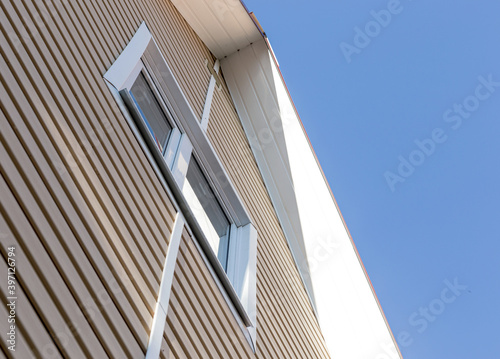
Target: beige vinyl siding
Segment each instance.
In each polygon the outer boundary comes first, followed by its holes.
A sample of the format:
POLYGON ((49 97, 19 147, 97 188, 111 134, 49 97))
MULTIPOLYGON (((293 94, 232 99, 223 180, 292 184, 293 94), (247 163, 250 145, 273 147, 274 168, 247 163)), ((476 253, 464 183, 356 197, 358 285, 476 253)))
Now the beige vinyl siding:
MULTIPOLYGON (((2 263, 5 268, 6 245, 15 245, 18 262, 18 347, 24 347, 14 355, 7 350, 5 340, 0 346, 6 357, 137 358, 145 354, 167 248, 176 212, 175 208, 124 118, 102 77, 126 46, 142 21, 146 22, 157 44, 197 116, 201 119, 210 73, 204 64, 206 58, 213 67, 215 58, 168 0, 80 1, 5 0, 0 2, 0 227, 2 263)), ((177 263, 161 353, 162 358, 210 357, 233 358, 312 358, 327 357, 321 333, 228 92, 225 84, 223 90, 215 93, 208 135, 250 213, 258 232, 258 307, 257 351, 254 355, 226 301, 191 238, 184 232, 177 263)), ((5 301, 4 282, 1 299, 5 301)))
POLYGON ((254 355, 235 318, 193 241, 185 230, 181 240, 172 287, 172 293, 167 314, 167 323, 164 336, 168 343, 169 350, 178 358, 252 358, 254 355))
POLYGON ((18 279, 33 313, 44 327, 44 331, 20 315, 20 331, 25 342, 18 342, 18 346, 30 345, 37 357, 49 357, 56 354, 74 357, 140 357, 145 353, 164 260, 175 210, 119 110, 102 78, 105 70, 119 54, 135 31, 131 24, 122 31, 119 46, 107 41, 118 38, 102 25, 96 2, 79 3, 3 1, 1 5, 0 59, 1 197, 2 232, 9 233, 1 242, 15 245, 20 259, 18 279))
MULTIPOLYGON (((34 358, 37 350, 31 348, 39 348, 39 351, 50 353, 52 358, 60 358, 61 356, 57 350, 53 340, 45 328, 42 321, 29 301, 23 288, 18 285, 16 295, 18 300, 16 306, 17 316, 21 323, 28 323, 32 335, 28 337, 27 332, 28 328, 25 328, 24 325, 18 327, 17 333, 19 346, 16 347, 17 356, 21 358, 34 358)), ((6 280, 0 283, 0 297, 3 304, 8 302, 5 296, 8 293, 6 280)), ((2 248, 2 255, 0 268, 5 274, 7 271, 7 262, 5 259, 5 249, 2 248)), ((2 313, 5 312, 5 317, 1 314, 3 318, 7 318, 7 307, 2 304, 2 313)), ((0 221, 0 228, 8 228, 3 218, 0 221)), ((9 232, 3 232, 3 238, 7 238, 13 234, 9 232)), ((19 267, 23 267, 23 261, 17 260, 19 267)), ((15 323, 19 325, 19 320, 15 323)))

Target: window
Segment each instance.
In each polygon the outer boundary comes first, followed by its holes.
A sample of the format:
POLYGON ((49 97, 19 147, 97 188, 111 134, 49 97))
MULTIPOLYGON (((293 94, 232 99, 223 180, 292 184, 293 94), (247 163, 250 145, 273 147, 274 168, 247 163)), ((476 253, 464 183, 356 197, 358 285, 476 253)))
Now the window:
POLYGON ((247 330, 247 338, 255 349, 256 301, 256 275, 257 233, 239 197, 209 141, 204 130, 154 41, 144 22, 122 53, 104 76, 124 115, 153 166, 157 171, 173 201, 177 204, 194 236, 202 255, 214 274, 231 308, 238 314, 247 330))
MULTIPOLYGON (((144 137, 149 137, 158 149, 168 167, 172 169, 173 163, 181 141, 182 135, 178 124, 174 119, 160 94, 153 75, 147 69, 145 64, 141 59, 119 92, 130 113, 135 120, 144 137)), ((184 177, 184 173, 180 173, 180 178, 184 177)))
POLYGON ((169 122, 165 113, 161 108, 158 101, 146 79, 146 74, 142 71, 141 72, 130 89, 130 93, 133 100, 138 109, 162 154, 166 146, 168 137, 173 126, 169 122))
POLYGON ((208 241, 211 247, 216 254, 223 268, 227 273, 227 259, 229 239, 230 223, 211 187, 195 158, 191 157, 189 166, 186 177, 187 181, 184 183, 183 192, 208 241))

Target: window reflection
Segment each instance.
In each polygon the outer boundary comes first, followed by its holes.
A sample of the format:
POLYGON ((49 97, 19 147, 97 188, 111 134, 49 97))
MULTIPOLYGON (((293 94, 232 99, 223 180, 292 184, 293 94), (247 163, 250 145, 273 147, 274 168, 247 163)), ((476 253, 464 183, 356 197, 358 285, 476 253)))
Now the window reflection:
POLYGON ((194 157, 191 157, 184 186, 183 191, 192 211, 204 233, 212 248, 219 258, 224 269, 226 265, 225 260, 227 256, 227 248, 230 223, 224 212, 211 187, 194 157))
POLYGON ((130 90, 131 95, 147 125, 161 152, 165 149, 169 134, 172 128, 166 117, 166 116, 154 94, 143 73, 141 72, 132 86, 130 90))

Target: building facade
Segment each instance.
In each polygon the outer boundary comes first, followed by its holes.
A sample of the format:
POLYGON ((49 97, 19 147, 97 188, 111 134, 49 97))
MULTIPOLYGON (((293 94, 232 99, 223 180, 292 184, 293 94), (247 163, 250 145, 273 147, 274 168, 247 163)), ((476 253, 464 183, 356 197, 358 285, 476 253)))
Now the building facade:
MULTIPOLYGON (((15 253, 15 295, 10 295, 7 281, 0 282, 3 303, 15 296, 14 351, 7 335, 0 348, 7 358, 400 358, 399 351, 286 89, 275 58, 264 31, 240 1, 232 0, 0 1, 0 233, 3 272, 8 272, 8 247, 15 253)), ((2 306, 2 332, 9 331, 9 307, 2 306)))

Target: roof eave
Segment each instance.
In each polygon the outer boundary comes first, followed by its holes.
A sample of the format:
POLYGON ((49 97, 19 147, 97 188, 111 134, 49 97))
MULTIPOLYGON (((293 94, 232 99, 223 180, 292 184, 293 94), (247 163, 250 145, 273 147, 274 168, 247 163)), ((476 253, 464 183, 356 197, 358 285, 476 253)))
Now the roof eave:
POLYGON ((265 36, 255 17, 250 14, 242 2, 238 0, 216 0, 212 1, 202 0, 192 0, 188 1, 180 0, 171 0, 178 10, 213 54, 217 58, 221 59, 234 53, 261 39, 265 36))

